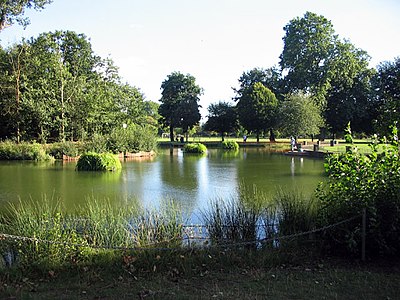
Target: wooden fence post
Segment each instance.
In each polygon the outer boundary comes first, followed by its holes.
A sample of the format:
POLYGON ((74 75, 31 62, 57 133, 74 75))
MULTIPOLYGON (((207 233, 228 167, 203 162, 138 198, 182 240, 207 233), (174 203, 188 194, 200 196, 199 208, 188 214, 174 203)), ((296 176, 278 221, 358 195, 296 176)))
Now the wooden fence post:
POLYGON ((362 211, 362 230, 361 234, 362 242, 361 257, 362 261, 365 261, 366 252, 365 254, 366 246, 366 208, 363 208, 362 211))

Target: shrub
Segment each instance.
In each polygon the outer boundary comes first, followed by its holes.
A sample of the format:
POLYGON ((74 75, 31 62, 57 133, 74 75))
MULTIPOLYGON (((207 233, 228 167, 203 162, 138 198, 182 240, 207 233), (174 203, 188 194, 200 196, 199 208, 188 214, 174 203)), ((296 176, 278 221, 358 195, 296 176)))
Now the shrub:
POLYGON ((235 141, 223 141, 222 144, 222 148, 226 150, 230 150, 237 151, 239 148, 239 144, 235 141))
MULTIPOLYGON (((400 254, 400 162, 398 149, 389 145, 385 147, 378 154, 377 145, 373 143, 370 155, 362 155, 354 148, 346 153, 332 155, 327 158, 325 166, 329 179, 327 183, 318 189, 319 198, 322 205, 321 218, 324 223, 330 224, 356 216, 361 214, 364 207, 367 212, 367 255, 377 255, 400 254)), ((356 253, 360 252, 361 232, 361 217, 355 221, 341 226, 328 232, 327 244, 336 251, 340 250, 345 253, 356 253)))
POLYGON ((184 147, 183 151, 186 153, 193 153, 202 154, 206 153, 207 149, 205 145, 200 143, 187 143, 189 144, 185 144, 184 147))
POLYGON ((42 144, 34 143, 30 143, 24 142, 17 144, 10 141, 0 142, 0 160, 30 160, 43 161, 50 160, 53 158, 47 154, 42 144))
POLYGON ((104 153, 100 154, 92 152, 88 152, 80 156, 80 157, 77 163, 76 169, 79 171, 115 171, 122 168, 121 163, 118 158, 118 157, 112 154, 108 153, 104 153))
POLYGON ((64 142, 54 143, 49 146, 47 151, 50 155, 54 157, 54 158, 61 159, 62 159, 64 154, 71 157, 75 157, 79 155, 79 147, 77 143, 69 141, 64 142))

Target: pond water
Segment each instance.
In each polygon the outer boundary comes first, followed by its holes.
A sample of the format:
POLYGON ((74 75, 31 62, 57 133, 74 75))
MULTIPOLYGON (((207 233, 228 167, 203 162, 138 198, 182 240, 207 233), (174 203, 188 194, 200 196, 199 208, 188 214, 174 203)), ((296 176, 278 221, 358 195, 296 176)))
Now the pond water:
POLYGON ((174 149, 172 153, 167 149, 159 149, 158 155, 152 158, 124 161, 122 171, 113 173, 83 172, 75 172, 76 162, 65 162, 45 163, 0 161, 0 210, 4 209, 8 203, 17 203, 19 199, 26 200, 31 199, 40 201, 45 198, 55 201, 60 201, 68 211, 85 204, 90 198, 119 204, 137 201, 147 207, 157 207, 162 201, 173 199, 179 203, 187 214, 192 216, 192 221, 196 223, 196 216, 200 210, 204 210, 213 199, 228 199, 237 196, 239 186, 254 187, 271 197, 278 189, 302 191, 305 195, 313 193, 317 185, 324 177, 323 160, 319 159, 286 156, 279 153, 270 152, 263 148, 241 148, 237 153, 225 152, 218 149, 209 149, 207 155, 201 156, 183 154, 182 149, 174 149))

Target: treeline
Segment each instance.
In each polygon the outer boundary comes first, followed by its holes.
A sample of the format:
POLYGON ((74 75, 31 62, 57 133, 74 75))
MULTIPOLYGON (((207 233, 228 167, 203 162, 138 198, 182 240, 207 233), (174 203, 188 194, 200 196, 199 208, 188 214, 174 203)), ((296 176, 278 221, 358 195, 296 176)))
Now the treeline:
MULTIPOLYGON (((303 17, 292 19, 285 27, 284 45, 278 66, 267 68, 257 68, 244 72, 239 79, 239 88, 235 89, 234 105, 226 100, 211 104, 208 108, 208 119, 203 129, 218 132, 223 138, 224 134, 239 131, 255 134, 258 140, 261 134, 268 132, 272 141, 277 133, 286 136, 313 136, 320 134, 324 137, 330 136, 334 139, 336 134, 343 132, 350 122, 354 132, 367 134, 376 133, 387 135, 391 133, 391 126, 399 122, 400 100, 400 58, 396 58, 393 62, 383 62, 376 68, 369 68, 370 57, 366 52, 356 47, 347 40, 339 38, 335 32, 332 23, 324 17, 307 11, 303 17)), ((174 72, 162 84, 163 94, 159 111, 164 125, 169 126, 171 138, 173 138, 173 128, 179 127, 186 133, 199 122, 198 101, 203 89, 196 85, 193 76, 174 72)))
POLYGON ((71 140, 82 140, 95 134, 108 135, 115 129, 133 125, 156 128, 157 122, 155 116, 157 109, 154 103, 146 102, 143 95, 138 88, 123 83, 116 67, 110 58, 101 58, 93 52, 90 41, 85 35, 69 31, 57 31, 42 34, 37 37, 26 40, 5 49, 0 48, 0 139, 10 139, 18 142, 23 140, 28 141, 35 140, 42 143, 49 142, 71 140))

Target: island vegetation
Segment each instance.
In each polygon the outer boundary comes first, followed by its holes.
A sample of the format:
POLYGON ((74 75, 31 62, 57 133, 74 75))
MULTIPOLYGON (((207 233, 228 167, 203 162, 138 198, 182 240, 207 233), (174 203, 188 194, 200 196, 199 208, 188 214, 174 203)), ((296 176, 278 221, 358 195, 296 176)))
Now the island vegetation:
MULTIPOLYGON (((8 288, 18 286, 21 293, 29 293, 31 278, 38 274, 47 282, 77 273, 89 287, 92 275, 101 278, 105 273, 118 274, 112 282, 132 282, 160 274, 171 282, 183 282, 194 275, 213 280, 225 273, 245 272, 265 282, 281 277, 286 270, 303 277, 307 284, 333 277, 348 281, 351 276, 333 272, 337 264, 328 268, 333 271, 325 277, 317 273, 327 267, 324 262, 333 256, 357 262, 365 245, 369 262, 384 258, 395 262, 400 252, 400 166, 397 124, 399 120, 400 58, 381 63, 376 69, 368 67, 369 54, 337 36, 331 22, 324 17, 307 11, 303 16, 292 19, 285 27, 284 46, 280 58, 279 67, 255 68, 242 74, 233 104, 223 101, 209 105, 208 120, 200 125, 199 101, 202 90, 192 75, 173 71, 161 84, 162 96, 159 102, 147 101, 138 88, 123 82, 111 58, 101 58, 94 53, 89 40, 84 34, 67 31, 48 32, 0 50, 0 159, 27 159, 36 160, 82 155, 77 165, 78 170, 121 168, 120 161, 112 154, 155 150, 157 137, 166 130, 172 143, 178 131, 188 138, 189 134, 217 135, 221 137, 252 135, 258 143, 261 136, 267 136, 272 143, 279 137, 310 137, 335 139, 344 133, 350 145, 356 137, 373 137, 369 154, 360 153, 355 145, 340 154, 329 156, 325 164, 328 182, 319 186, 316 198, 306 199, 301 195, 280 193, 273 199, 265 199, 255 192, 241 194, 238 200, 217 202, 202 216, 209 235, 203 243, 183 242, 188 235, 183 224, 181 211, 172 205, 157 211, 147 211, 139 207, 124 207, 100 206, 94 201, 81 212, 66 214, 58 205, 30 203, 22 203, 1 216, 1 245, 5 267, 1 272, 1 279, 7 282, 0 291, 15 297, 15 291, 8 288), (349 221, 326 232, 317 230, 344 220, 349 221), (296 273, 296 266, 306 270, 300 274, 296 273), (361 215, 365 218, 366 228, 362 228, 361 215), (307 268, 315 276, 307 278, 307 268)), ((24 1, 12 4, 8 1, 1 5, 0 33, 6 25, 16 21, 26 23, 21 17, 26 7, 40 9, 52 1, 24 1)), ((393 289, 392 298, 398 295, 398 273, 390 271, 383 279, 376 271, 377 288, 383 282, 393 289)), ((185 143, 185 151, 205 152, 205 145, 185 143)), ((313 294, 332 296, 328 281, 313 294)), ((228 141, 222 144, 224 148, 237 149, 237 144, 228 141)), ((361 270, 354 285, 367 281, 361 270)), ((366 296, 372 299, 377 295, 370 291, 366 296)), ((342 295, 337 287, 334 295, 342 295)))

